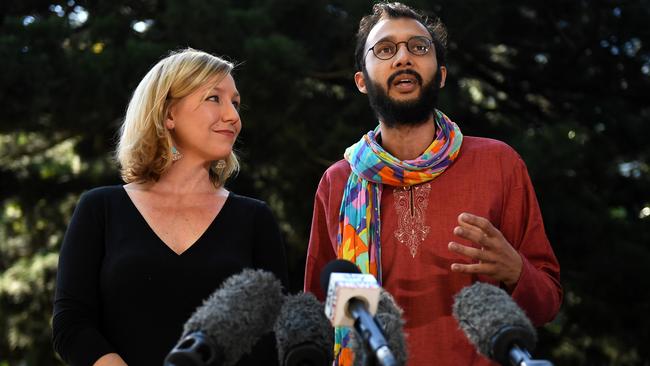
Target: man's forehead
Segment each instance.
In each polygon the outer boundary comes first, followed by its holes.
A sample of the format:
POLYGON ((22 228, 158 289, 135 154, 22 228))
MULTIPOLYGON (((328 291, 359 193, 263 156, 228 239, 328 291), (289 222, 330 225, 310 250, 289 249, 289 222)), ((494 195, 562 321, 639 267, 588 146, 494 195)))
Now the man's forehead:
POLYGON ((414 36, 430 36, 427 28, 415 19, 402 17, 403 18, 383 18, 378 21, 376 25, 372 28, 367 37, 366 46, 372 45, 381 40, 389 40, 393 41, 400 40, 406 40, 414 36))

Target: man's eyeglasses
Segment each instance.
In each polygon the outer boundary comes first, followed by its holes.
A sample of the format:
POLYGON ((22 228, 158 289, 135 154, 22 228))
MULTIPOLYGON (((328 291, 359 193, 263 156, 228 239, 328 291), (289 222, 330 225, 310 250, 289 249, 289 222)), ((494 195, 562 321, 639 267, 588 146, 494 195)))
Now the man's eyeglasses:
POLYGON ((397 42, 397 43, 387 40, 383 40, 378 42, 367 51, 372 51, 376 57, 382 60, 388 60, 395 56, 397 52, 399 44, 404 43, 406 44, 407 49, 411 54, 419 56, 426 55, 430 50, 432 46, 432 41, 424 36, 414 36, 407 41, 397 42))

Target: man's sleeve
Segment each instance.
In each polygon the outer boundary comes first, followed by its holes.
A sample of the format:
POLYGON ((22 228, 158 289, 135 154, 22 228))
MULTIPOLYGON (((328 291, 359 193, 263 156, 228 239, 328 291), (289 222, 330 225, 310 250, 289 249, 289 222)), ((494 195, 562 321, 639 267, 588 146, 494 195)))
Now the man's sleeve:
POLYGON ((554 319, 558 312, 562 301, 563 294, 560 282, 560 267, 545 232, 542 216, 531 181, 524 162, 518 157, 511 178, 510 190, 505 191, 503 216, 501 221, 502 233, 520 254, 523 262, 522 271, 518 282, 511 294, 513 298, 526 313, 535 326, 540 326, 554 319))
POLYGON ((304 291, 313 293, 320 301, 325 301, 325 294, 320 285, 320 274, 324 266, 330 261, 336 258, 336 253, 334 249, 336 244, 332 242, 330 232, 337 223, 332 219, 331 210, 338 210, 338 205, 332 205, 330 201, 330 191, 331 187, 327 171, 321 179, 315 196, 309 244, 306 259, 304 283, 304 291))

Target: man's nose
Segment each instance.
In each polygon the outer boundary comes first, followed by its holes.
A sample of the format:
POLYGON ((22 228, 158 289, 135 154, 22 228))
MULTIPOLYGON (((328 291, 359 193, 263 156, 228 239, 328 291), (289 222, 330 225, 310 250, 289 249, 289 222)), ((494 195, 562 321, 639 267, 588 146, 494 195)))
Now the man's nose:
POLYGON ((401 43, 397 45, 396 53, 393 60, 393 67, 399 67, 408 66, 412 65, 412 54, 408 51, 408 47, 406 43, 401 43))

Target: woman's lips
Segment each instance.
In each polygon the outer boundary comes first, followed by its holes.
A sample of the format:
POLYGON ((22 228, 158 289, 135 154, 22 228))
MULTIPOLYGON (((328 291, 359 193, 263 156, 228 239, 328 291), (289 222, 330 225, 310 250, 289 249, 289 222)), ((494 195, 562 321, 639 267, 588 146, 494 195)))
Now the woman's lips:
POLYGON ((226 136, 230 137, 234 137, 235 136, 235 132, 231 130, 213 130, 213 132, 226 136))

